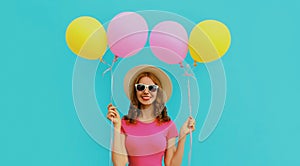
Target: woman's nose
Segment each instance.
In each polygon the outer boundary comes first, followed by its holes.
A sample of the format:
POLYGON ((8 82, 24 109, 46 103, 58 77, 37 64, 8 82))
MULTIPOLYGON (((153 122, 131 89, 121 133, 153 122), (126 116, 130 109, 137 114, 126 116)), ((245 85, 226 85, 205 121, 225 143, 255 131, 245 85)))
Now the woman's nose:
POLYGON ((145 93, 143 94, 148 94, 149 93, 149 89, 147 88, 145 88, 143 92, 145 93))

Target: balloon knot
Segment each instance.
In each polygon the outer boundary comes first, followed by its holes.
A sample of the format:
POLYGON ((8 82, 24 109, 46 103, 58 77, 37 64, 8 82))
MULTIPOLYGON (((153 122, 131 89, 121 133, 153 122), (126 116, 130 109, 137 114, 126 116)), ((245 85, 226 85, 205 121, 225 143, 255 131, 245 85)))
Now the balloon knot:
POLYGON ((114 58, 113 62, 116 62, 118 60, 118 56, 115 55, 114 58))
POLYGON ((183 68, 184 67, 181 61, 180 63, 179 63, 181 68, 183 68))

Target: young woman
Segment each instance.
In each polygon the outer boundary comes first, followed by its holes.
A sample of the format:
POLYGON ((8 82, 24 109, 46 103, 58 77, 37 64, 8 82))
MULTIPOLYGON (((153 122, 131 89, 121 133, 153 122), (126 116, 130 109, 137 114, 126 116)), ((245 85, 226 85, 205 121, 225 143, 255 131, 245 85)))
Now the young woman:
POLYGON ((128 162, 130 166, 161 166, 163 158, 165 166, 177 166, 181 165, 184 150, 184 146, 186 139, 186 135, 191 131, 195 131, 195 121, 191 116, 187 119, 181 128, 179 134, 177 130, 175 125, 168 115, 165 104, 171 96, 172 90, 172 84, 170 79, 165 72, 158 68, 153 66, 144 65, 133 68, 126 74, 124 84, 124 89, 131 102, 128 114, 121 119, 120 115, 115 106, 111 104, 108 105, 108 109, 107 118, 113 122, 115 130, 114 135, 114 139, 112 153, 112 159, 115 166, 125 166, 128 162), (176 145, 176 138, 179 135, 179 139, 177 146, 176 145))

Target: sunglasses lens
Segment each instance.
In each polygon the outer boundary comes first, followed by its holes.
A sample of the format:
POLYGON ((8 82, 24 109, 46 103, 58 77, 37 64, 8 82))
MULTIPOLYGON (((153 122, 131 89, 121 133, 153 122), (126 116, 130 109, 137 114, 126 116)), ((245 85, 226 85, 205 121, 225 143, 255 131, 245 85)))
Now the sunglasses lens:
POLYGON ((136 87, 137 90, 139 91, 143 91, 145 89, 145 85, 138 84, 136 87))
POLYGON ((157 86, 153 85, 151 85, 148 87, 149 91, 154 92, 157 90, 157 86))

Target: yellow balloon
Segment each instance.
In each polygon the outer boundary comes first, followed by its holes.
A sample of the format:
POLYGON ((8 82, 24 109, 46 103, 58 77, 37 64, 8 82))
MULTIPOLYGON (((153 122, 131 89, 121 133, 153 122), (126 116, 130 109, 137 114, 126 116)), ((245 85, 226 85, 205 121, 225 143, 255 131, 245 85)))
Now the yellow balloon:
POLYGON ((226 53, 230 46, 231 41, 231 37, 229 29, 222 23, 218 21, 214 20, 206 20, 202 22, 201 22, 194 27, 190 34, 189 41, 189 49, 191 56, 195 61, 204 63, 206 62, 210 62, 216 60, 220 58, 226 53))
POLYGON ((70 23, 66 31, 66 41, 68 46, 71 50, 72 52, 81 57, 88 59, 93 60, 101 58, 104 54, 106 50, 107 46, 107 39, 106 32, 103 26, 99 21, 94 18, 86 16, 82 16, 75 19, 70 23))

